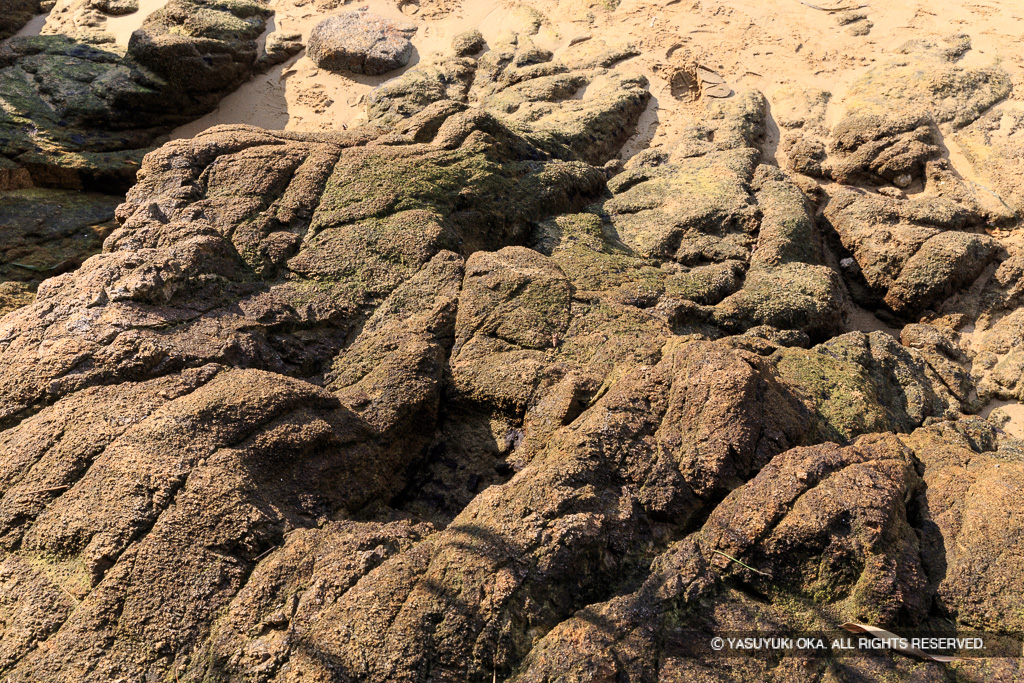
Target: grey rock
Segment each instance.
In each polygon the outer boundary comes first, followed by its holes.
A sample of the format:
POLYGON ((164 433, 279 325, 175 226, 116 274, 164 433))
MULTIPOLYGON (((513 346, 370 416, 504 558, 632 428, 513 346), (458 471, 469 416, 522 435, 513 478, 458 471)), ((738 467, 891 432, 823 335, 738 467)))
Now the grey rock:
POLYGON ((360 74, 377 75, 392 71, 408 64, 412 56, 413 47, 409 39, 416 31, 416 26, 383 18, 362 11, 339 14, 322 21, 311 32, 306 53, 319 67, 333 71, 347 71, 360 74))

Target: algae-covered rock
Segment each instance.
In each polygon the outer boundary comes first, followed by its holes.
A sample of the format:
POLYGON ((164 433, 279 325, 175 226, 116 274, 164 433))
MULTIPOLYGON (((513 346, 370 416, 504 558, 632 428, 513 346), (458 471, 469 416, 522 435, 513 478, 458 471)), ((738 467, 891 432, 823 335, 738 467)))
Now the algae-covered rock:
POLYGON ((981 217, 969 208, 948 199, 930 197, 906 201, 845 189, 837 190, 825 213, 843 248, 849 252, 858 266, 852 277, 852 292, 863 304, 872 306, 881 301, 901 318, 912 319, 928 308, 935 307, 960 289, 972 283, 1000 254, 1001 248, 997 241, 987 235, 965 230, 980 225, 981 217), (866 286, 862 289, 857 288, 861 282, 866 286))
MULTIPOLYGON (((140 181, 117 212, 119 227, 106 239, 106 250, 73 272, 44 282, 37 302, 3 321, 4 395, 5 448, 20 453, 4 481, 5 531, 10 541, 40 554, 56 554, 81 568, 83 603, 60 630, 54 657, 38 650, 18 662, 15 677, 44 680, 59 671, 94 671, 95 680, 169 669, 163 652, 204 652, 215 619, 284 532, 348 515, 398 495, 416 479, 438 430, 451 349, 455 342, 464 257, 526 241, 535 223, 597 200, 607 176, 555 141, 546 152, 493 115, 442 102, 386 131, 373 126, 334 135, 270 133, 249 127, 224 127, 170 144, 146 158, 140 181), (145 595, 151 590, 176 596, 164 619, 150 619, 145 595), (15 358, 40 346, 51 349, 27 373, 15 358), (118 626, 97 624, 111 609, 123 614, 118 626), (184 443, 181 430, 211 430, 184 443), (69 424, 84 408, 97 417, 69 424), (132 417, 124 421, 107 417, 113 408, 132 417), (112 642, 98 659, 94 644, 112 642), (157 485, 143 494, 140 479, 157 485)), ((567 325, 570 288, 563 277, 552 309, 543 295, 518 325, 492 327, 465 308, 466 328, 536 348, 567 325)), ((615 107, 614 99, 588 105, 615 107)), ((478 315, 493 304, 480 300, 478 315)))
POLYGON ((580 54, 574 49, 557 61, 550 52, 537 49, 525 38, 514 45, 501 45, 477 58, 449 55, 439 61, 412 69, 376 89, 367 100, 368 117, 371 123, 390 126, 415 115, 432 103, 448 100, 463 103, 479 103, 479 109, 497 114, 548 154, 563 155, 568 147, 572 156, 594 164, 602 164, 623 146, 650 98, 646 79, 637 73, 613 68, 614 64, 632 54, 627 48, 580 54), (580 100, 574 96, 584 88, 586 92, 580 100))
POLYGON ((0 193, 0 224, 4 229, 4 243, 0 253, 0 315, 31 301, 32 295, 43 279, 77 269, 87 258, 100 251, 102 241, 115 227, 114 212, 120 198, 105 195, 53 190, 30 189, 0 193))
POLYGON ((3 13, 0 17, 0 41, 13 35, 19 30, 34 16, 42 12, 39 0, 11 0, 11 2, 5 5, 3 13))
MULTIPOLYGON (((13 681, 295 681, 878 680, 945 680, 947 670, 883 651, 860 657, 713 657, 706 647, 715 634, 825 631, 849 619, 898 629, 974 627, 1009 634, 1023 627, 1013 594, 988 595, 1021 583, 1015 534, 1024 507, 1013 489, 1021 445, 991 421, 967 417, 990 397, 1019 394, 1021 255, 987 234, 990 216, 931 150, 933 127, 888 127, 877 150, 857 126, 837 127, 843 153, 824 147, 826 93, 793 93, 781 127, 818 141, 821 172, 856 156, 870 181, 920 169, 929 185, 924 193, 815 187, 774 165, 768 102, 756 91, 685 106, 666 141, 632 150, 652 98, 646 79, 623 62, 637 51, 595 38, 550 51, 551 22, 532 6, 512 10, 514 30, 484 46, 474 33, 382 85, 368 98, 368 124, 334 132, 267 131, 244 125, 220 126, 139 154, 172 120, 209 106, 252 72, 267 10, 261 3, 173 0, 134 35, 128 54, 55 37, 14 41, 2 48, 4 164, 0 219, 16 226, 0 267, 0 294, 12 308, 0 321, 0 675, 13 681), (136 182, 115 212, 110 197, 23 188, 33 182, 79 187, 109 176, 136 182), (864 321, 850 299, 910 323, 899 332, 844 332, 864 321), (111 169, 130 155, 142 168, 117 176, 111 169)), ((968 88, 975 72, 955 66, 934 76, 968 88)))
POLYGON ((1020 564, 1013 560, 1021 551, 1020 529, 1023 523, 1020 481, 1024 475, 1024 453, 1019 440, 998 438, 991 426, 978 418, 919 430, 905 439, 923 465, 925 490, 919 493, 917 504, 921 520, 921 554, 925 562, 930 592, 941 609, 957 615, 958 621, 975 629, 998 632, 1019 632, 1024 625, 1024 615, 1014 595, 1024 583, 1020 564))
POLYGON ((102 42, 92 45, 73 34, 14 38, 0 49, 0 157, 25 170, 37 186, 110 192, 127 190, 134 182, 142 157, 160 134, 212 110, 220 99, 252 76, 256 59, 256 39, 262 33, 270 11, 260 2, 217 3, 188 0, 172 0, 145 20, 142 29, 133 33, 125 56, 116 46, 102 42))
POLYGON ((456 36, 452 42, 452 49, 456 57, 466 57, 476 55, 482 51, 487 44, 482 33, 477 29, 472 29, 456 36))
POLYGON ((908 432, 921 425, 930 417, 956 416, 963 398, 952 394, 921 351, 905 347, 883 332, 863 333, 855 332, 839 336, 809 350, 789 348, 779 350, 772 357, 781 376, 798 392, 807 398, 816 414, 814 439, 843 441, 874 432, 908 432))

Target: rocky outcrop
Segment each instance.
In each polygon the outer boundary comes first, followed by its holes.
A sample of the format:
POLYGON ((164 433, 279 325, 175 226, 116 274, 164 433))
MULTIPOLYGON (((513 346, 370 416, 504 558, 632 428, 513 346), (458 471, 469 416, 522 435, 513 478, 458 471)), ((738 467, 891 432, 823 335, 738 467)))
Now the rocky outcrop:
MULTIPOLYGON (((1016 448, 1016 441, 996 450, 991 427, 978 420, 919 430, 904 440, 890 435, 865 437, 845 448, 830 445, 794 449, 778 456, 748 483, 732 492, 714 511, 699 530, 671 546, 653 561, 650 575, 637 590, 590 606, 548 632, 532 649, 513 681, 546 681, 558 675, 581 681, 596 671, 608 681, 622 676, 641 680, 802 680, 808 677, 892 678, 940 681, 950 674, 940 665, 862 655, 855 658, 796 656, 774 662, 755 655, 716 656, 707 644, 715 633, 825 631, 838 621, 855 620, 878 624, 922 624, 927 614, 964 615, 962 623, 981 628, 1012 631, 1015 617, 993 608, 989 622, 968 615, 966 605, 973 596, 989 606, 984 588, 960 573, 993 563, 1010 571, 1006 586, 1021 581, 1000 558, 1012 551, 993 542, 987 531, 973 536, 958 524, 985 523, 974 514, 985 495, 1007 495, 971 483, 983 478, 983 466, 967 478, 949 469, 973 462, 1006 463, 1003 447, 1016 448), (952 534, 962 543, 953 555, 974 560, 946 565, 952 534), (924 479, 915 470, 916 462, 924 462, 924 479)), ((1013 675, 1014 661, 980 660, 956 664, 959 675, 1013 675)), ((1019 503, 1000 499, 999 503, 1019 512, 1019 503)))
POLYGON ((1001 248, 996 240, 977 229, 984 223, 981 216, 958 203, 944 198, 934 198, 902 200, 843 189, 836 192, 824 212, 845 253, 850 253, 852 262, 845 269, 853 291, 862 304, 873 308, 884 305, 902 318, 912 320, 973 283, 1000 254, 1001 248))
POLYGON ((852 85, 845 99, 845 115, 831 130, 827 143, 816 135, 794 139, 789 143, 793 169, 817 176, 829 177, 841 183, 861 181, 891 183, 903 188, 924 177, 926 161, 941 157, 942 134, 939 129, 956 130, 974 122, 988 109, 1011 93, 1010 77, 1000 67, 968 68, 956 64, 971 48, 970 37, 956 34, 940 45, 912 40, 898 49, 898 56, 871 70, 852 85))
POLYGON ((106 195, 55 190, 25 189, 0 194, 0 225, 4 225, 5 239, 0 252, 0 315, 30 302, 33 294, 44 279, 77 269, 87 258, 100 251, 102 241, 116 226, 114 215, 119 199, 106 195))
MULTIPOLYGON (((368 99, 368 124, 333 133, 299 133, 223 125, 148 153, 112 227, 89 206, 54 219, 29 207, 18 212, 18 247, 42 265, 58 250, 76 263, 40 284, 34 300, 0 319, 0 674, 13 681, 389 681, 786 680, 900 677, 942 681, 947 671, 882 652, 850 664, 835 657, 713 658, 703 649, 712 635, 744 630, 829 629, 849 619, 890 627, 969 627, 1019 632, 1020 550, 1019 441, 977 416, 989 382, 1005 392, 1013 375, 963 345, 963 307, 979 300, 994 331, 1018 303, 1017 259, 984 231, 984 210, 957 195, 908 199, 834 187, 814 192, 767 156, 768 103, 754 91, 695 108, 676 140, 619 160, 651 98, 646 79, 621 63, 635 53, 588 39, 552 56, 523 33, 483 50, 476 35, 457 40, 453 52, 386 82, 368 99), (854 301, 882 308, 907 322, 900 337, 849 330, 854 301), (37 215, 53 224, 43 236, 32 228, 37 215)), ((262 22, 261 6, 218 8, 247 27, 173 1, 134 38, 125 59, 67 42, 14 42, 5 76, 30 100, 43 86, 21 77, 74 49, 85 80, 150 78, 207 104, 248 72, 248 37, 262 22)), ((822 117, 790 117, 818 131, 822 117)))

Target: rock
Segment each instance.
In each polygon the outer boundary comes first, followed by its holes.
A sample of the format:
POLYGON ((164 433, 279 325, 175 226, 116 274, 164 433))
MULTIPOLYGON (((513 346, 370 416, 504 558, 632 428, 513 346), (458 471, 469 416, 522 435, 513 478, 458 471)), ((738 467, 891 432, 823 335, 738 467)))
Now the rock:
POLYGON ((292 57, 302 51, 305 47, 301 41, 301 35, 296 33, 283 33, 276 31, 267 36, 264 53, 257 62, 257 68, 263 70, 285 62, 292 57))
POLYGON ((1021 179, 1021 160, 1024 156, 1024 144, 1022 140, 1024 128, 1024 110, 1011 110, 1003 112, 989 112, 957 133, 956 140, 976 172, 994 180, 994 187, 985 189, 989 193, 994 193, 998 202, 1009 208, 1010 218, 1021 216, 1024 211, 1024 186, 1021 179))
POLYGON ((358 74, 377 75, 398 69, 408 64, 413 55, 413 46, 409 39, 417 31, 414 25, 382 18, 362 11, 342 13, 324 20, 314 27, 308 39, 307 54, 319 67, 334 71, 347 71, 358 74))
POLYGON ((696 69, 696 74, 701 82, 710 85, 719 85, 725 83, 724 79, 715 71, 698 66, 696 69))
POLYGON ((863 12, 852 11, 848 11, 836 15, 836 23, 841 26, 845 26, 854 23, 863 21, 867 19, 867 14, 863 12))
MULTIPOLYGON (((781 128, 821 144, 806 157, 825 173, 864 151, 850 178, 918 170, 929 191, 905 197, 803 181, 770 162, 768 101, 756 91, 695 101, 672 122, 678 136, 622 158, 651 100, 646 79, 621 62, 636 52, 593 39, 554 54, 533 40, 549 24, 537 10, 516 9, 522 28, 474 56, 450 52, 388 81, 368 97, 368 123, 337 132, 267 131, 244 125, 218 126, 145 154, 133 186, 115 212, 110 197, 21 188, 0 200, 0 218, 15 226, 0 265, 0 294, 12 308, 0 321, 0 676, 13 682, 151 680, 371 681, 732 680, 947 680, 949 669, 887 652, 839 657, 710 655, 709 638, 736 632, 828 631, 850 619, 896 629, 979 628, 1019 633, 1021 443, 976 413, 990 397, 1019 395, 1024 262, 945 164, 933 158, 917 126, 881 119, 824 130, 825 93, 795 92, 781 128), (849 300, 867 303, 903 331, 846 332, 861 322, 849 300), (14 258, 48 266, 66 253, 67 273, 12 275, 14 258)), ((157 133, 128 126, 129 100, 157 125, 157 103, 210 104, 253 68, 265 9, 244 3, 202 7, 174 1, 135 37, 128 57, 66 39, 11 41, 0 51, 5 96, 23 109, 5 112, 3 183, 82 181, 91 165, 143 147, 157 133), (29 108, 53 101, 36 138, 18 137, 29 108), (125 138, 104 147, 100 117, 123 115, 125 138), (58 112, 93 138, 59 137, 58 112)), ((1006 658, 956 664, 957 676, 1011 680, 1019 662, 1006 658)), ((959 39, 938 60, 967 49, 959 39)))
POLYGON ((903 347, 887 334, 878 331, 868 334, 853 332, 832 339, 809 350, 786 348, 775 351, 771 357, 778 371, 788 385, 808 400, 816 416, 812 431, 816 433, 814 440, 847 441, 861 435, 877 432, 908 432, 924 424, 928 418, 955 417, 968 396, 951 393, 944 383, 945 378, 934 371, 932 347, 921 344, 922 350, 903 347))
POLYGON ((256 39, 262 32, 270 10, 258 2, 221 6, 201 0, 172 0, 148 17, 130 39, 126 56, 108 44, 89 45, 79 36, 72 38, 56 35, 16 38, 0 47, 0 87, 12 103, 0 114, 0 158, 27 173, 36 186, 109 192, 126 191, 134 182, 142 158, 158 136, 213 109, 219 100, 251 77, 256 57, 256 39))
POLYGON ((13 35, 25 25, 34 16, 44 11, 40 5, 39 0, 13 0, 5 5, 3 14, 0 18, 0 41, 13 35))
POLYGON ((1024 313, 1018 310, 1003 316, 996 321, 985 326, 979 334, 978 344, 972 351, 973 364, 972 373, 977 383, 978 394, 986 399, 1024 400, 1024 384, 1021 380, 1024 369, 1024 346, 1021 335, 1024 331, 1024 313))
POLYGON ((726 98, 731 97, 734 93, 734 91, 724 85, 713 85, 706 88, 702 91, 703 96, 714 98, 726 98))
POLYGON ((0 251, 0 279, 6 287, 0 294, 0 315, 29 302, 42 280, 77 269, 87 258, 100 251, 103 239, 115 228, 114 211, 120 199, 112 196, 56 190, 27 189, 0 193, 0 223, 5 229, 5 242, 0 251))
POLYGON ((869 34, 874 25, 872 21, 864 20, 852 24, 852 25, 847 28, 847 33, 852 36, 861 37, 869 34))
POLYGON ((139 10, 138 0, 91 0, 90 6, 106 14, 114 16, 119 16, 133 13, 139 10))
MULTIPOLYGON (((54 658, 38 649, 19 659, 14 679, 43 680, 57 672, 91 666, 96 680, 168 668, 165 651, 199 653, 208 645, 214 618, 246 584, 252 571, 291 529, 312 528, 394 497, 434 465, 434 436, 444 433, 462 453, 456 430, 443 431, 437 420, 456 333, 476 338, 493 334, 542 350, 551 344, 548 317, 559 315, 555 332, 567 324, 570 287, 564 278, 544 279, 539 291, 558 290, 558 306, 523 301, 521 325, 493 330, 479 319, 502 301, 483 298, 464 326, 456 322, 465 257, 526 240, 533 225, 556 213, 577 211, 603 193, 605 173, 578 160, 552 121, 542 138, 557 158, 508 128, 498 117, 451 101, 437 103, 388 130, 373 126, 331 135, 270 133, 249 127, 221 127, 147 155, 140 181, 116 213, 120 226, 79 270, 44 282, 38 301, 2 321, 3 450, 21 455, 5 461, 0 496, 0 522, 9 544, 40 556, 72 557, 83 602, 60 629, 54 658), (18 354, 37 348, 48 329, 55 335, 54 353, 28 373, 14 370, 18 354), (176 602, 163 619, 150 619, 146 597, 167 594, 176 602), (98 620, 112 609, 121 613, 120 627, 136 635, 126 640, 98 620), (180 429, 203 431, 184 443, 180 429), (79 369, 70 374, 56 368, 71 362, 79 369), (84 511, 111 509, 110 519, 84 511), (213 226, 237 225, 226 235, 213 226)), ((596 122, 618 117, 619 125, 586 129, 598 147, 612 144, 644 106, 636 95, 634 112, 612 96, 586 103, 596 122)), ((385 548, 352 577, 405 546, 401 530, 380 534, 385 548)), ((279 628, 291 615, 275 603, 271 613, 240 613, 279 628)), ((617 345, 637 354, 634 338, 617 345)), ((52 634, 44 624, 30 640, 52 634)), ((607 368, 608 352, 595 361, 607 368)))
MULTIPOLYGON (((845 184, 868 181, 879 184, 890 181, 904 188, 923 176, 926 163, 941 156, 939 129, 956 130, 974 122, 990 107, 1010 93, 1008 75, 997 66, 965 69, 954 62, 970 48, 970 41, 962 42, 956 36, 947 41, 947 47, 929 43, 909 44, 902 47, 900 55, 871 70, 853 84, 845 99, 845 113, 829 134, 820 129, 808 131, 802 142, 790 141, 785 145, 800 147, 793 156, 792 168, 799 172, 828 177, 845 184), (826 161, 822 151, 826 146, 828 150, 826 161)), ((870 22, 861 20, 852 24, 851 30, 870 31, 870 22)))
POLYGON ((316 653, 301 647, 295 648, 292 642, 297 634, 315 634, 329 606, 388 559, 411 550, 433 530, 429 525, 395 521, 387 523, 330 522, 322 528, 300 529, 289 536, 285 545, 268 556, 232 602, 224 619, 211 638, 209 669, 220 677, 242 676, 265 667, 268 661, 278 665, 289 662, 292 669, 311 673, 322 669, 316 653))
POLYGON ((502 487, 491 487, 481 494, 445 529, 404 554, 392 557, 324 609, 309 637, 318 644, 319 657, 297 652, 296 658, 316 676, 328 676, 325 661, 364 670, 366 679, 406 680, 428 666, 443 680, 479 678, 496 670, 510 672, 532 644, 530 629, 547 630, 599 596, 592 589, 635 567, 652 532, 650 518, 690 517, 704 498, 777 452, 799 428, 799 411, 790 398, 779 394, 772 380, 747 363, 748 355, 699 344, 667 349, 665 359, 654 368, 637 369, 539 454, 530 467, 502 487), (626 465, 636 478, 624 489, 606 479, 623 457, 628 463, 643 441, 665 454, 657 463, 626 465), (715 436, 703 449, 694 449, 690 429, 715 436), (625 451, 602 452, 611 437, 635 444, 625 451), (767 413, 753 407, 764 391, 777 398, 767 413), (411 645, 397 654, 391 645, 398 636, 411 645), (431 638, 425 632, 434 623, 446 625, 431 638), (639 399, 649 408, 638 413, 630 406, 639 399), (505 624, 522 620, 524 626, 510 631, 505 624), (726 401, 701 401, 710 392, 726 401), (349 624, 343 631, 334 631, 329 624, 349 624), (466 595, 483 595, 481 600, 465 600, 466 595))
POLYGON ((824 128, 825 115, 832 97, 830 92, 817 88, 796 84, 781 87, 775 92, 772 103, 773 114, 779 126, 785 129, 803 129, 809 132, 815 131, 828 133, 824 128))
MULTIPOLYGON (((942 667, 882 652, 860 656, 840 668, 830 658, 781 658, 781 662, 737 652, 728 658, 716 657, 707 645, 712 637, 750 630, 771 634, 832 628, 844 620, 897 624, 892 629, 939 628, 946 610, 967 610, 974 628, 1011 632, 1018 617, 1004 602, 983 616, 966 606, 973 596, 980 600, 988 584, 971 583, 971 571, 980 566, 998 566, 997 572, 1011 587, 1021 581, 1015 563, 999 561, 1011 548, 993 538, 979 505, 1009 506, 1013 528, 1020 506, 1009 487, 992 485, 995 470, 1008 466, 1010 443, 996 449, 994 435, 975 419, 917 431, 908 438, 869 436, 844 449, 831 445, 793 449, 774 458, 755 478, 730 494, 697 532, 672 545, 652 562, 649 578, 636 590, 591 605, 552 629, 532 648, 513 681, 542 681, 555 674, 578 680, 595 671, 608 678, 627 677, 649 680, 735 679, 792 680, 834 674, 940 681, 948 674, 942 667), (943 549, 952 535, 965 544, 947 568, 943 549), (929 462, 922 478, 914 469, 916 457, 929 462)), ((1008 673, 1016 669, 1014 659, 966 664, 977 672, 993 665, 1008 673)))
POLYGON ((929 592, 941 609, 957 614, 959 620, 975 629, 1011 632, 1021 629, 1024 619, 1011 596, 1024 581, 1020 566, 1003 558, 1020 551, 1021 541, 1017 531, 1022 525, 1020 489, 1016 484, 1024 475, 1019 441, 998 437, 984 421, 977 418, 916 431, 907 441, 924 466, 924 482, 927 488, 920 492, 916 504, 921 532, 921 554, 928 574, 929 592))
POLYGON ((839 189, 824 212, 843 247, 851 253, 859 267, 856 276, 849 271, 854 298, 870 308, 882 302, 903 319, 913 319, 928 308, 938 306, 956 290, 972 283, 1000 254, 998 242, 986 235, 965 231, 981 223, 981 216, 967 207, 942 197, 903 200, 839 189))
POLYGON ((452 42, 452 49, 456 57, 467 57, 475 55, 481 52, 486 46, 486 42, 482 33, 477 29, 472 29, 456 36, 452 42))

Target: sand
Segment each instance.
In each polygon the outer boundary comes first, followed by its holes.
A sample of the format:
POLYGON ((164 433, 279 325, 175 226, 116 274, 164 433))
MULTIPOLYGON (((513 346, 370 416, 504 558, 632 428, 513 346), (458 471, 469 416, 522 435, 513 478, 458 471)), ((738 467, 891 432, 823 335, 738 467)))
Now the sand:
POLYGON ((995 413, 995 421, 1001 424, 1002 429, 1012 437, 1024 439, 1024 404, 1015 401, 993 400, 979 414, 988 420, 995 413))
MULTIPOLYGON (((90 28, 96 31, 110 33, 115 37, 115 44, 121 53, 126 50, 131 34, 141 26, 149 15, 166 5, 167 0, 139 0, 139 10, 131 14, 120 16, 105 15, 100 25, 90 28)), ((74 30, 74 14, 80 7, 72 0, 60 2, 50 12, 36 15, 11 38, 55 34, 64 34, 74 30), (62 7, 68 7, 66 12, 61 12, 62 7)))
MULTIPOLYGON (((757 88, 771 100, 779 89, 794 85, 820 87, 834 94, 825 117, 831 123, 843 114, 843 96, 850 83, 911 38, 936 40, 961 31, 972 36, 974 48, 963 61, 967 65, 998 62, 1011 74, 1017 92, 1024 92, 1024 52, 1018 48, 1024 31, 1024 4, 1016 0, 987 0, 980 2, 945 0, 878 3, 859 10, 873 26, 866 36, 855 36, 837 21, 838 14, 813 9, 797 0, 625 0, 612 12, 601 2, 537 0, 531 4, 551 21, 537 41, 558 53, 576 36, 587 35, 613 42, 634 42, 644 53, 629 64, 650 78, 654 97, 637 137, 624 152, 625 157, 674 135, 679 115, 693 105, 672 97, 664 68, 684 54, 721 75, 727 86, 737 90, 757 88)), ((217 111, 175 131, 171 137, 187 137, 219 123, 246 123, 287 130, 331 130, 357 125, 363 117, 365 97, 372 89, 400 71, 379 78, 351 77, 319 70, 303 54, 257 78, 226 99, 217 111)), ((405 19, 421 27, 413 39, 416 52, 411 66, 448 45, 455 34, 475 26, 491 41, 512 25, 514 2, 471 0, 451 3, 452 12, 437 11, 438 4, 423 0, 422 6, 375 0, 338 7, 337 12, 366 7, 377 14, 405 19)), ((278 31, 307 34, 325 14, 315 12, 307 0, 272 0, 278 31)), ((956 148, 949 151, 951 161, 960 173, 985 187, 986 179, 977 175, 956 148)), ((823 1, 812 3, 825 7, 837 5, 823 1)), ((998 106, 1016 106, 1013 101, 998 106)))
POLYGON ((167 0, 139 0, 139 10, 131 14, 118 17, 110 16, 106 19, 105 31, 114 35, 116 44, 122 49, 126 49, 132 33, 141 27, 146 18, 154 12, 160 9, 166 4, 167 0))
MULTIPOLYGON (((452 38, 465 30, 478 27, 486 36, 494 40, 504 29, 513 10, 498 3, 471 0, 455 10, 433 18, 420 17, 421 12, 411 13, 407 4, 405 13, 391 1, 375 0, 370 2, 344 6, 337 11, 349 11, 362 6, 381 16, 399 19, 417 25, 419 30, 412 39, 415 51, 409 66, 378 77, 336 73, 320 69, 303 53, 259 76, 223 100, 216 111, 173 132, 171 138, 191 137, 211 126, 229 123, 246 123, 272 129, 293 130, 332 130, 354 125, 365 119, 365 97, 376 87, 449 46, 452 38)), ((272 0, 271 5, 275 10, 274 29, 284 33, 300 33, 304 43, 312 28, 330 14, 316 12, 307 5, 298 6, 293 0, 272 0)), ((556 47, 559 39, 548 32, 543 32, 537 42, 550 49, 556 47)))
MULTIPOLYGON (((653 97, 636 137, 623 150, 624 158, 674 136, 680 116, 694 105, 673 97, 666 76, 684 56, 719 74, 727 87, 735 90, 760 89, 773 103, 778 92, 794 86, 823 88, 833 94, 824 118, 826 125, 837 121, 844 112, 844 95, 850 84, 876 63, 887 59, 899 46, 912 39, 937 40, 957 32, 970 34, 974 47, 962 62, 967 65, 999 64, 1010 73, 1016 90, 1009 100, 996 107, 1019 107, 1024 91, 1024 52, 1019 48, 1024 31, 1024 3, 1019 0, 916 0, 898 3, 875 3, 857 10, 866 20, 840 26, 838 13, 822 11, 795 0, 623 0, 614 11, 602 0, 534 0, 531 4, 550 20, 534 40, 557 54, 575 38, 587 36, 612 42, 632 42, 644 52, 628 64, 650 78, 653 97), (851 28, 872 23, 868 35, 852 35, 851 28)), ((357 125, 365 118, 365 99, 369 91, 402 71, 375 78, 333 73, 319 69, 303 53, 257 77, 224 100, 216 111, 171 133, 171 138, 188 137, 219 123, 247 123, 273 129, 302 130, 332 130, 357 125)), ((416 51, 410 66, 433 59, 435 52, 447 48, 455 34, 478 27, 491 42, 514 26, 516 2, 512 0, 379 0, 344 4, 331 11, 317 11, 314 0, 269 0, 275 13, 267 32, 300 33, 305 40, 313 26, 329 14, 364 7, 377 14, 407 20, 420 28, 412 40, 416 51)), ((167 0, 140 0, 140 11, 121 17, 108 17, 102 29, 115 35, 117 47, 124 49, 133 31, 167 0)), ((946 153, 956 171, 976 185, 981 201, 1000 202, 985 175, 970 166, 951 135, 946 137, 946 153)), ((48 32, 46 15, 38 16, 18 34, 31 35, 48 32)), ((818 1, 820 7, 856 6, 860 3, 818 1)))
POLYGON ((44 13, 35 16, 12 37, 35 36, 39 35, 45 24, 48 18, 48 13, 44 13))
POLYGON ((901 329, 888 325, 870 311, 854 304, 851 309, 847 322, 850 330, 868 333, 879 331, 888 334, 898 340, 900 340, 901 334, 901 329))

